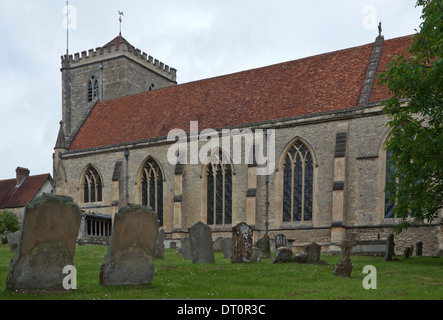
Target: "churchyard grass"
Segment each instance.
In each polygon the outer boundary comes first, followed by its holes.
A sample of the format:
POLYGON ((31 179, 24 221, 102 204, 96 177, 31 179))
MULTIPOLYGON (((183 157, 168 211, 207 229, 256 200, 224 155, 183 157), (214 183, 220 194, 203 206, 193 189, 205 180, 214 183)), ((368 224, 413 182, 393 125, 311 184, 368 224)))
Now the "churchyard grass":
POLYGON ((321 254, 321 258, 330 265, 298 264, 290 263, 274 264, 268 259, 256 263, 242 264, 233 264, 228 260, 223 259, 223 253, 215 253, 216 264, 192 264, 192 260, 185 260, 172 249, 165 249, 165 258, 154 260, 155 273, 152 285, 139 287, 104 287, 99 285, 99 271, 108 247, 94 246, 77 246, 74 261, 77 271, 77 290, 52 293, 8 291, 5 283, 8 271, 9 263, 13 255, 7 245, 0 245, 0 300, 31 299, 74 299, 78 300, 99 299, 297 299, 334 300, 353 299, 357 300, 422 299, 428 300, 443 299, 443 258, 413 257, 406 260, 401 257, 396 257, 400 260, 387 262, 381 257, 352 256, 353 271, 350 278, 343 278, 333 275, 333 268, 342 257, 338 255, 321 254), (362 273, 365 265, 373 265, 377 271, 377 289, 364 289, 362 283, 367 274, 362 273))

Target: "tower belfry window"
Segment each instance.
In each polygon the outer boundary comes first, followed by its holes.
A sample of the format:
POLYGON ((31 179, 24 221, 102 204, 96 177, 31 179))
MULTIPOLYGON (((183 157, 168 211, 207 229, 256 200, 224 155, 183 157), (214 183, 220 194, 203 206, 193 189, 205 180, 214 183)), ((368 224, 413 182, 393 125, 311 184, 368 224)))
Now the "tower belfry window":
POLYGON ((99 96, 99 88, 98 79, 94 76, 93 76, 89 79, 88 88, 88 102, 91 102, 96 100, 99 96))

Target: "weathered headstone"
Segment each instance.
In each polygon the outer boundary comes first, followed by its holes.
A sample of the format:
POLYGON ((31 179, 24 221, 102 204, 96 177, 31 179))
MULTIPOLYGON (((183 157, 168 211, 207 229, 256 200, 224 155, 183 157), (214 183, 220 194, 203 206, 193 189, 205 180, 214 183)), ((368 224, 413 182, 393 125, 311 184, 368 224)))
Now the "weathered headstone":
POLYGON ((277 234, 274 236, 275 240, 275 248, 276 252, 280 247, 288 247, 288 244, 286 236, 283 234, 277 234))
POLYGON ((177 243, 175 241, 171 241, 169 244, 169 248, 172 249, 177 249, 177 243))
POLYGON ((158 230, 158 234, 155 248, 154 257, 157 258, 164 258, 164 251, 165 247, 164 243, 166 236, 165 232, 162 227, 158 230))
POLYGON ((387 239, 386 248, 385 259, 383 260, 387 261, 391 261, 394 254, 394 245, 395 247, 394 238, 394 234, 390 234, 387 239))
POLYGON ((410 247, 406 247, 404 251, 404 259, 408 259, 410 257, 411 253, 411 249, 410 247))
POLYGON ((7 288, 12 290, 19 289, 39 289, 54 290, 63 289, 63 280, 66 276, 62 270, 67 266, 73 266, 73 259, 82 216, 80 209, 74 202, 72 198, 46 194, 35 199, 25 207, 21 236, 17 250, 9 265, 9 271, 6 282, 7 288))
POLYGON ((183 259, 191 259, 193 258, 192 253, 190 241, 189 237, 186 237, 181 241, 182 245, 182 251, 181 249, 183 259))
POLYGON ((423 243, 421 241, 417 243, 416 246, 416 256, 422 256, 422 247, 423 243))
POLYGON ((198 222, 188 228, 189 235, 193 257, 193 263, 204 264, 210 264, 215 263, 215 259, 212 241, 212 232, 210 227, 201 222, 198 222))
POLYGON ((268 235, 265 235, 257 241, 256 246, 257 247, 261 249, 262 253, 262 259, 269 259, 271 258, 270 243, 270 239, 268 235))
POLYGON ((232 228, 232 252, 231 263, 237 263, 250 262, 252 253, 253 243, 252 234, 253 236, 253 231, 251 227, 245 223, 241 222, 232 228))
POLYGON ((352 252, 352 248, 356 245, 355 237, 356 239, 356 234, 352 233, 354 234, 351 234, 349 240, 345 243, 343 251, 343 257, 335 267, 334 266, 333 274, 337 276, 346 277, 350 277, 353 268, 350 256, 352 252))
POLYGON ((151 209, 144 206, 131 205, 121 208, 115 216, 113 228, 107 255, 102 265, 101 264, 99 283, 105 286, 138 285, 144 285, 151 284, 154 276, 154 255, 159 229, 157 214, 151 209))
POLYGON ((224 259, 228 259, 230 260, 232 256, 232 238, 230 237, 226 238, 223 238, 222 245, 224 257, 224 259))
POLYGON ((257 248, 258 247, 253 247, 251 257, 251 262, 257 262, 261 261, 262 257, 262 253, 261 249, 257 248))
POLYGON ((316 263, 320 260, 321 246, 314 242, 312 243, 303 247, 303 252, 305 252, 307 256, 307 262, 310 263, 316 263))
POLYGON ((282 246, 278 248, 272 261, 273 264, 278 263, 283 263, 290 262, 293 253, 292 250, 284 246, 282 246))
POLYGON ((21 230, 18 231, 14 233, 9 233, 7 236, 8 243, 10 250, 10 252, 16 252, 19 243, 21 232, 21 230))
POLYGON ((220 236, 218 237, 214 240, 213 246, 214 252, 222 252, 223 248, 222 245, 223 237, 220 236))

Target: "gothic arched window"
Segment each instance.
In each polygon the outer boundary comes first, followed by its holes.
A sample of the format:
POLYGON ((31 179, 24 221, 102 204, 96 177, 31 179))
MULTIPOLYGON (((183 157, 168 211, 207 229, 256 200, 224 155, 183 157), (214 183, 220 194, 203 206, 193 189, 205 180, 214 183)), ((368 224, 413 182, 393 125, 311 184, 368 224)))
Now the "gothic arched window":
MULTIPOLYGON (((385 177, 385 187, 390 183, 393 181, 396 170, 395 169, 395 165, 391 162, 392 154, 392 150, 388 150, 386 153, 386 161, 385 168, 386 172, 385 177)), ((384 217, 387 218, 393 218, 394 216, 393 211, 394 207, 394 203, 390 201, 390 193, 386 188, 385 193, 385 208, 384 217)))
POLYGON ((159 165, 156 161, 151 158, 147 160, 143 170, 142 183, 142 204, 149 207, 153 209, 156 213, 160 222, 160 226, 163 226, 163 175, 159 165))
POLYGON ((232 223, 232 168, 228 158, 219 150, 218 152, 212 155, 211 160, 208 164, 206 169, 207 179, 207 225, 226 225, 232 223))
POLYGON ((284 166, 283 199, 283 222, 296 222, 311 221, 312 219, 313 203, 313 159, 311 154, 307 147, 302 143, 297 141, 290 148, 286 155, 284 166))
POLYGON ((99 89, 97 77, 93 76, 89 79, 88 88, 88 102, 91 102, 97 99, 99 95, 99 89))
POLYGON ((88 203, 101 202, 102 200, 102 184, 100 176, 97 171, 92 165, 86 171, 84 181, 84 203, 88 203))

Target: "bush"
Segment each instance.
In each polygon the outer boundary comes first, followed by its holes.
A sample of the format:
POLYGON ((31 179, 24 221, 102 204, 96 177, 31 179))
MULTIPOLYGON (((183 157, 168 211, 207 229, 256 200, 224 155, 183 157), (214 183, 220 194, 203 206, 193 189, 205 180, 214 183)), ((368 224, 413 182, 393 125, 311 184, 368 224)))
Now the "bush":
POLYGON ((8 210, 0 210, 0 235, 1 239, 5 244, 7 241, 7 237, 3 234, 7 231, 14 232, 20 230, 20 224, 17 217, 12 211, 8 210))

